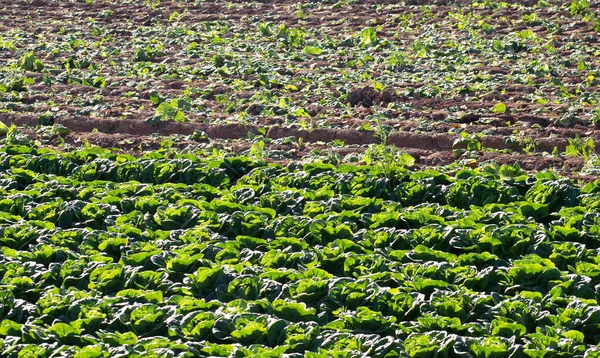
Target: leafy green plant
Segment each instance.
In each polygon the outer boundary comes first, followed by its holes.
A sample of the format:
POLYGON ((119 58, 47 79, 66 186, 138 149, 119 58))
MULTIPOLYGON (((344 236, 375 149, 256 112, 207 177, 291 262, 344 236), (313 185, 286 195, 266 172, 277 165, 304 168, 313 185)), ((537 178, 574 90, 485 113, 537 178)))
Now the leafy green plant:
POLYGON ((161 1, 159 0, 145 0, 145 5, 154 10, 155 9, 159 6, 160 6, 161 1))
POLYGON ((144 62, 153 61, 156 57, 163 56, 164 52, 162 46, 157 46, 151 47, 147 46, 142 48, 137 48, 133 56, 133 61, 138 62, 144 62))
POLYGON ((153 103, 159 103, 156 108, 156 115, 155 119, 161 121, 165 121, 186 122, 188 121, 183 110, 187 110, 191 109, 189 101, 182 99, 173 99, 170 101, 166 101, 160 102, 157 97, 151 96, 153 103))
POLYGON ((507 107, 504 103, 500 102, 499 102, 492 107, 492 112, 498 114, 502 114, 506 113, 507 107))
POLYGON ((569 6, 569 12, 571 16, 579 16, 584 15, 588 12, 590 7, 589 4, 588 0, 573 0, 569 6))
POLYGON ((43 63, 35 56, 33 52, 27 52, 23 57, 21 61, 21 68, 28 71, 33 71, 37 72, 41 71, 44 67, 43 63))
POLYGON ((281 39, 284 44, 293 48, 301 48, 304 44, 307 33, 300 29, 296 28, 290 28, 285 24, 281 24, 278 28, 276 33, 278 38, 281 39))
POLYGON ((259 22, 258 25, 259 30, 262 36, 270 36, 274 33, 273 32, 271 24, 263 22, 259 22))
POLYGON ((476 133, 470 134, 463 131, 457 139, 453 143, 452 147, 455 154, 460 154, 465 151, 470 152, 480 151, 484 149, 482 145, 481 140, 483 136, 481 133, 476 133))
POLYGON ((595 144, 593 138, 582 139, 577 136, 574 138, 568 138, 569 143, 565 150, 565 156, 582 156, 587 161, 591 154, 595 154, 595 144))
POLYGON ((322 54, 323 52, 323 50, 321 48, 313 46, 305 46, 303 51, 307 54, 317 56, 322 54))
POLYGON ((537 151, 537 143, 532 137, 528 136, 526 137, 525 137, 520 140, 521 146, 524 152, 528 154, 535 154, 537 151))
POLYGON ((390 54, 386 61, 387 65, 392 69, 396 70, 397 69, 401 69, 408 65, 410 60, 409 60, 407 56, 399 51, 395 51, 390 54))
POLYGON ((260 161, 265 159, 266 156, 265 151, 265 142, 262 140, 258 140, 260 141, 256 141, 251 145, 250 152, 251 157, 255 159, 260 161))
POLYGON ((173 11, 169 16, 169 22, 172 22, 177 23, 181 21, 184 16, 186 16, 187 12, 187 10, 184 10, 184 11, 180 13, 176 11, 173 11))
POLYGON ((377 39, 377 34, 376 30, 370 27, 365 27, 360 33, 360 46, 363 47, 367 48, 376 46, 378 42, 377 39))
POLYGON ((28 85, 34 84, 35 82, 33 79, 21 74, 17 74, 15 73, 5 78, 0 84, 0 93, 3 92, 17 91, 18 92, 26 91, 28 85))
POLYGON ((579 113, 582 109, 576 105, 571 105, 567 110, 562 116, 553 120, 553 124, 559 125, 567 127, 572 127, 576 124, 582 122, 582 119, 579 113))
POLYGON ((208 134, 203 131, 197 130, 191 135, 191 139, 197 141, 201 142, 205 141, 209 141, 209 139, 208 134))
POLYGON ((592 155, 589 155, 581 171, 586 174, 595 175, 600 175, 600 156, 599 156, 595 154, 590 154, 592 155))
POLYGON ((13 42, 9 40, 5 40, 1 35, 0 37, 0 50, 6 51, 7 50, 16 50, 16 47, 13 42))
POLYGON ((591 112, 591 121, 592 123, 597 125, 600 124, 600 109, 593 109, 591 112))
POLYGON ((0 135, 6 135, 8 133, 9 127, 5 124, 2 122, 0 122, 0 135))
POLYGON ((393 185, 398 179, 406 174, 408 168, 414 165, 415 161, 414 157, 392 145, 382 144, 370 144, 363 156, 363 160, 366 164, 374 167, 390 180, 390 185, 393 185))

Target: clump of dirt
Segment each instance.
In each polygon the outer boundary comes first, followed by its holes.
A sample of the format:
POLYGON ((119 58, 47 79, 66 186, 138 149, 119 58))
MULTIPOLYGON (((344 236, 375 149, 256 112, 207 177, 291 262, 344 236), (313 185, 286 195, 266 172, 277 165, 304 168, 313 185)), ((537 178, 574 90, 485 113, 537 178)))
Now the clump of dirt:
POLYGON ((385 89, 381 91, 378 91, 373 88, 369 86, 367 86, 360 88, 351 90, 348 94, 346 100, 351 106, 357 106, 370 107, 376 104, 385 104, 397 101, 401 99, 393 90, 389 89, 385 89))

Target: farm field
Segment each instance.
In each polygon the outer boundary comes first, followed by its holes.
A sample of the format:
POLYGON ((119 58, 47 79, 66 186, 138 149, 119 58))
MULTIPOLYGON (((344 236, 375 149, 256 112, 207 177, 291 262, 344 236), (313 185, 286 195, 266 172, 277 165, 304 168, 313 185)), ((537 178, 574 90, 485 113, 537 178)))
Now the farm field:
POLYGON ((104 1, 0 0, 0 357, 600 357, 600 158, 595 147, 600 138, 599 80, 600 50, 600 9, 597 1, 349 1, 104 1))
POLYGON ((409 171, 410 159, 405 155, 392 169, 383 166, 292 162, 285 166, 245 157, 200 157, 168 149, 147 152, 139 158, 91 146, 67 153, 37 147, 13 128, 0 154, 0 246, 0 331, 2 356, 157 357, 213 356, 408 357, 598 357, 600 258, 600 180, 582 186, 548 171, 528 175, 515 165, 488 164, 476 169, 454 167, 409 171))
MULTIPOLYGON (((6 91, 0 103, 0 120, 7 124, 62 124, 74 132, 68 142, 79 136, 105 146, 134 149, 149 142, 145 137, 155 133, 189 136, 201 130, 212 139, 241 139, 252 133, 285 143, 268 143, 283 160, 299 158, 311 150, 310 143, 339 141, 346 145, 341 154, 364 151, 364 145, 379 142, 378 134, 389 134, 388 143, 405 148, 423 165, 449 164, 457 158, 452 152, 454 140, 462 133, 471 135, 487 150, 480 154, 479 161, 492 159, 509 164, 517 160, 527 169, 558 168, 581 169, 583 162, 550 154, 565 151, 569 138, 600 138, 596 125, 600 120, 598 108, 599 21, 597 4, 583 0, 568 2, 545 1, 503 2, 442 2, 438 5, 407 5, 401 2, 308 2, 288 1, 268 2, 96 1, 1 1, 0 6, 0 90, 6 91)), ((243 140, 234 150, 248 150, 243 140)))

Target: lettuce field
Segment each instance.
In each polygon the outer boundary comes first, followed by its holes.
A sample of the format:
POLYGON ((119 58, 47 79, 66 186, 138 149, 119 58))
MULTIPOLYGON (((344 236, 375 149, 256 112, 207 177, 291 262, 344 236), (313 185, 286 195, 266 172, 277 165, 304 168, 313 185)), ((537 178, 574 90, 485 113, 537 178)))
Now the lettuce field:
POLYGON ((600 140, 600 4, 597 0, 458 1, 204 1, 0 0, 0 357, 54 357, 373 357, 600 358, 600 162, 595 143, 600 140))
POLYGON ((0 329, 3 356, 76 356, 85 357, 149 356, 172 357, 199 356, 291 356, 328 357, 359 356, 594 357, 599 354, 600 309, 597 289, 600 284, 600 180, 582 186, 548 171, 527 175, 516 165, 487 164, 475 169, 453 168, 412 171, 400 166, 387 173, 378 165, 310 163, 269 164, 246 157, 207 158, 161 150, 135 157, 92 146, 66 153, 36 147, 14 131, 0 153, 1 289, 0 329))

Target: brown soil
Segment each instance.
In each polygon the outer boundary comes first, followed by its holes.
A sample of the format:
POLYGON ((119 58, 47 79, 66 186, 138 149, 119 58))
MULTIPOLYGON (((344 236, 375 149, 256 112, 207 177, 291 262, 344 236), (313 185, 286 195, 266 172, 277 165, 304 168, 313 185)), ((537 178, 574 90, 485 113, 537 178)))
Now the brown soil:
MULTIPOLYGON (((583 157, 554 156, 539 153, 534 155, 516 152, 506 153, 488 150, 476 152, 463 153, 452 151, 450 136, 436 136, 416 135, 412 133, 395 133, 391 138, 391 144, 397 145, 416 159, 415 169, 452 164, 458 160, 475 165, 490 161, 500 164, 510 164, 519 163, 522 169, 529 171, 538 171, 552 168, 564 175, 584 180, 593 181, 595 177, 578 174, 584 165, 583 157)), ((106 148, 111 148, 138 156, 149 150, 157 150, 165 145, 165 139, 169 139, 171 147, 186 151, 204 150, 209 154, 212 148, 223 149, 233 155, 248 154, 252 143, 243 136, 233 138, 231 134, 236 131, 226 132, 226 127, 220 127, 219 132, 213 129, 212 133, 224 133, 224 136, 213 136, 207 141, 196 141, 176 131, 171 131, 169 136, 164 136, 124 133, 110 133, 90 131, 72 132, 61 138, 57 136, 51 137, 44 136, 29 127, 23 127, 21 130, 48 146, 60 149, 79 146, 86 142, 106 148)), ((318 150, 323 156, 328 153, 337 154, 342 161, 349 156, 356 156, 367 150, 367 143, 372 143, 377 141, 368 139, 364 132, 356 132, 357 138, 348 131, 333 130, 329 132, 321 130, 318 138, 327 140, 314 140, 311 132, 288 131, 278 127, 272 127, 267 134, 265 150, 266 154, 280 152, 286 153, 284 158, 269 158, 270 161, 286 164, 290 161, 301 160, 318 150), (332 146, 332 139, 345 138, 354 145, 332 146), (289 143, 277 144, 276 139, 290 137, 295 137, 289 143)))

